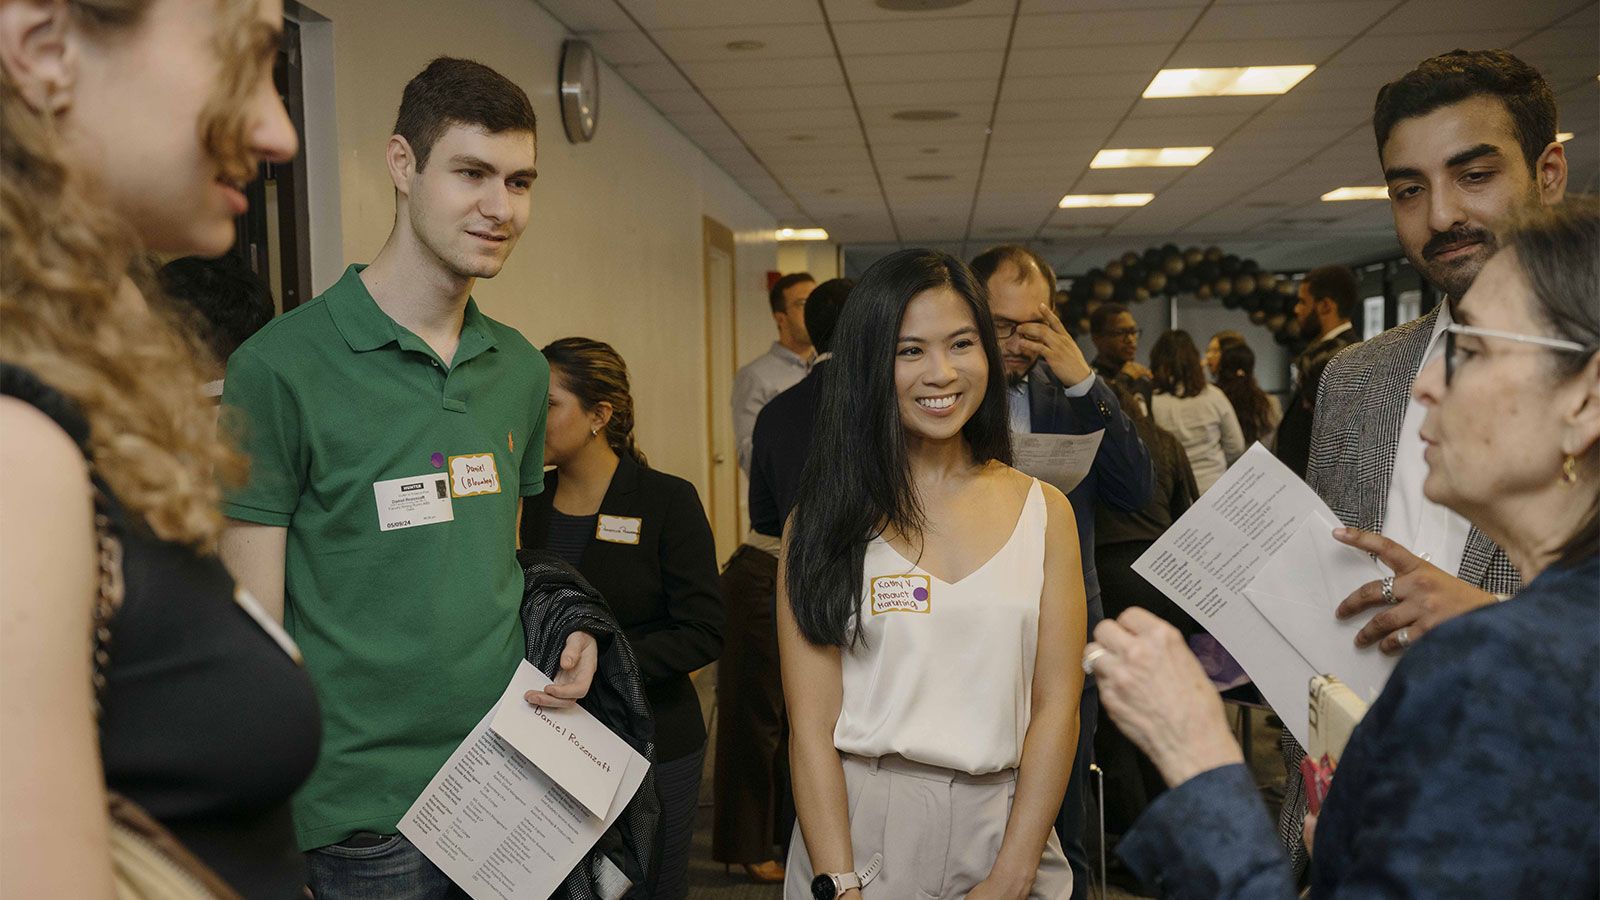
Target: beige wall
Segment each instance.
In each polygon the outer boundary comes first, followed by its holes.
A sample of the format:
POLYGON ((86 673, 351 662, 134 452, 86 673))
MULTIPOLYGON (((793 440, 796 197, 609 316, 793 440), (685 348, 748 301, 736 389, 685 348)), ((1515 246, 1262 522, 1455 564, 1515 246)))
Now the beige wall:
POLYGON ((838 248, 836 244, 824 241, 786 242, 778 244, 778 270, 786 274, 799 271, 810 272, 819 282, 840 276, 838 248))
POLYGON ((689 478, 706 494, 706 388, 701 216, 711 216, 734 231, 738 246, 738 359, 742 364, 765 350, 774 333, 765 298, 765 272, 777 266, 773 218, 609 69, 602 66, 601 116, 594 141, 584 145, 568 144, 560 120, 556 77, 564 28, 530 0, 314 0, 306 5, 332 22, 333 86, 307 83, 308 108, 331 104, 336 118, 336 155, 308 153, 314 184, 338 182, 339 201, 335 239, 313 227, 313 241, 323 245, 312 278, 319 290, 337 278, 339 265, 323 241, 341 240, 343 263, 369 260, 380 248, 392 224, 393 199, 382 156, 404 84, 435 55, 471 57, 496 68, 527 90, 539 120, 538 170, 531 222, 501 275, 478 283, 473 295, 487 314, 520 329, 535 345, 577 334, 608 341, 626 358, 632 372, 640 443, 656 467, 689 478))

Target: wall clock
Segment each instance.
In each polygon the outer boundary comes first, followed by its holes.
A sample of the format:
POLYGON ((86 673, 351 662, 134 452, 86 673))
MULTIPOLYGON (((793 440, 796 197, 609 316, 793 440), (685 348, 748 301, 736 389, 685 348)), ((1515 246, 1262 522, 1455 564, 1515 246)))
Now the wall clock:
POLYGON ((562 120, 567 137, 571 143, 589 142, 593 137, 597 126, 599 107, 599 73, 598 60, 590 44, 586 40, 566 40, 563 45, 559 77, 562 120))

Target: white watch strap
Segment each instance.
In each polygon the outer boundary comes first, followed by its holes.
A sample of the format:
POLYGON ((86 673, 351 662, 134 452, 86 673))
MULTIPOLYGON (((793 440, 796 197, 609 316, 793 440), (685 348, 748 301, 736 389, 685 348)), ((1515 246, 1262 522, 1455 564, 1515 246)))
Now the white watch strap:
POLYGON ((838 894, 842 894, 847 890, 863 888, 873 880, 880 870, 882 865, 882 853, 876 853, 866 868, 857 873, 853 871, 833 876, 838 894))

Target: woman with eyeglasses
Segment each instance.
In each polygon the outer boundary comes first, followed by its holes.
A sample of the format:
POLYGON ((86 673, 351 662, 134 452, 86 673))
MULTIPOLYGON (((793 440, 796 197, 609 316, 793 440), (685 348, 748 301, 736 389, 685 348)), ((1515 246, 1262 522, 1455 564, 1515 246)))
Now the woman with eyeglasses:
MULTIPOLYGON (((1347 744, 1319 817, 1306 818, 1306 843, 1312 852, 1311 897, 1596 897, 1600 892, 1600 629, 1600 256, 1600 203, 1590 196, 1534 213, 1511 229, 1455 311, 1444 358, 1425 367, 1412 390, 1428 411, 1421 429, 1428 466, 1425 495, 1467 517, 1502 547, 1518 567, 1525 588, 1510 599, 1445 622, 1409 650, 1347 744)), ((1172 789, 1155 803, 1117 851, 1147 881, 1175 888, 1177 897, 1294 898, 1290 869, 1209 682, 1173 628, 1138 609, 1100 625, 1084 656, 1113 720, 1151 757, 1172 789)), ((1339 539, 1377 555, 1401 576, 1416 560, 1378 535, 1339 528, 1339 539)))

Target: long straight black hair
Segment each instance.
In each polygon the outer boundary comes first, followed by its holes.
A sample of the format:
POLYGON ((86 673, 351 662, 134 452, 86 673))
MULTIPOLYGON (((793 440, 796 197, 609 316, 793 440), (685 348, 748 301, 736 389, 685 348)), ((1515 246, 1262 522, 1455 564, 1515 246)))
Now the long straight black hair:
POLYGON ((979 408, 960 430, 976 463, 1012 461, 1005 377, 985 288, 962 261, 942 252, 912 248, 885 256, 867 270, 846 301, 832 338, 833 356, 823 371, 820 404, 787 541, 786 583, 791 607, 802 635, 814 645, 847 647, 856 640, 850 627, 861 593, 866 544, 889 528, 906 537, 920 535, 924 525, 922 505, 913 485, 895 382, 896 353, 903 319, 910 301, 927 290, 947 286, 964 300, 975 321, 989 373, 979 408))

